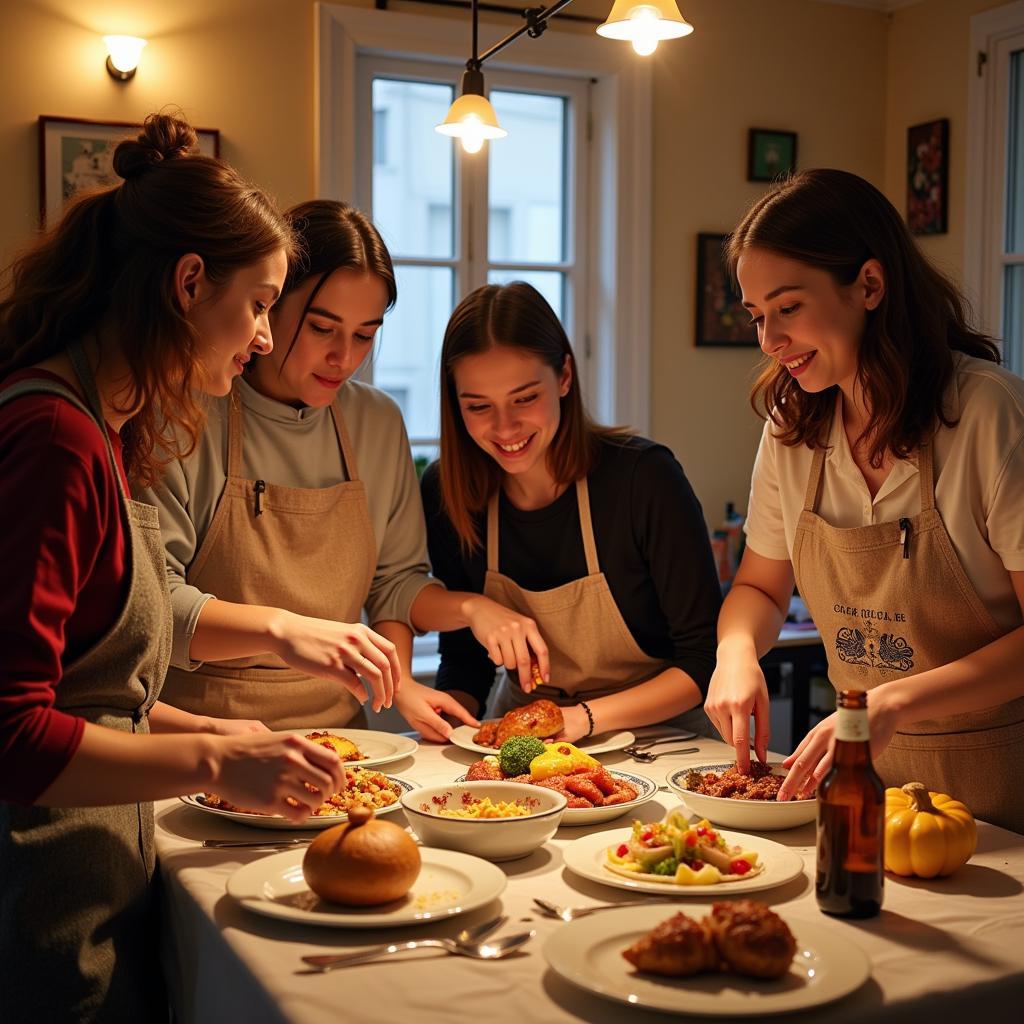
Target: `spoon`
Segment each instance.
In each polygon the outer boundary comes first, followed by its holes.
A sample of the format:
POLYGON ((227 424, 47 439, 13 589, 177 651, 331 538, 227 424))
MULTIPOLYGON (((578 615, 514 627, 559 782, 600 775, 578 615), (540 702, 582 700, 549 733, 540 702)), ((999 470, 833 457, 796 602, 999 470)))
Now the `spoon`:
POLYGON ((595 912, 623 907, 656 905, 662 901, 656 897, 645 899, 633 899, 611 904, 600 904, 582 907, 564 907, 540 898, 535 898, 534 903, 547 915, 568 922, 595 912))
POLYGON ((325 972, 341 967, 364 963, 398 952, 423 948, 438 948, 450 953, 483 960, 500 959, 521 948, 535 936, 535 931, 531 931, 484 942, 461 942, 445 938, 421 940, 377 946, 351 954, 302 957, 303 962, 318 972, 325 972))

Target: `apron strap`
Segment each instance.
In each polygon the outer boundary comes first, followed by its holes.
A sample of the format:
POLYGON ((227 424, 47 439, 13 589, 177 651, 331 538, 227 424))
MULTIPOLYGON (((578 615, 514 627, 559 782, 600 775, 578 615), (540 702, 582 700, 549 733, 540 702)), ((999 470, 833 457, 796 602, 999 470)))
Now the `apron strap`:
POLYGON ((918 453, 918 465, 922 511, 929 511, 936 507, 934 476, 933 447, 931 441, 920 446, 918 453))
POLYGON ((358 468, 353 446, 341 410, 339 401, 336 397, 330 406, 330 411, 338 439, 347 480, 351 482, 359 479, 358 468))
POLYGON ((233 386, 228 403, 228 419, 227 428, 228 452, 227 475, 228 479, 241 477, 243 472, 244 417, 241 397, 236 386, 233 386))
POLYGON ((95 383, 94 376, 79 342, 72 342, 66 350, 89 405, 92 417, 96 422, 104 441, 110 463, 124 507, 128 507, 130 497, 127 492, 115 457, 102 410, 102 405, 95 383))
POLYGON ((816 513, 821 500, 823 485, 823 472, 826 452, 824 448, 815 448, 808 479, 803 508, 804 511, 816 513))
POLYGON ((590 576, 600 575, 600 569, 592 523, 591 511, 587 478, 583 476, 576 481, 576 487, 578 510, 588 574, 590 576))
POLYGON ((497 573, 499 560, 498 537, 498 507, 500 492, 500 486, 489 499, 487 511, 487 571, 497 573))

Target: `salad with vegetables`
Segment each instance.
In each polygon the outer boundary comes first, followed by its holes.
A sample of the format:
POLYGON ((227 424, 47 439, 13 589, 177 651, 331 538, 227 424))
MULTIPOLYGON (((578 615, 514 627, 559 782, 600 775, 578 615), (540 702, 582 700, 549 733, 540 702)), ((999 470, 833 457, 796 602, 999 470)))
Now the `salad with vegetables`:
POLYGON ((628 877, 679 885, 703 885, 723 883, 751 877, 764 871, 756 852, 728 844, 719 831, 706 819, 690 825, 682 811, 671 811, 663 822, 647 823, 634 821, 630 838, 616 845, 608 847, 606 865, 611 871, 628 877))

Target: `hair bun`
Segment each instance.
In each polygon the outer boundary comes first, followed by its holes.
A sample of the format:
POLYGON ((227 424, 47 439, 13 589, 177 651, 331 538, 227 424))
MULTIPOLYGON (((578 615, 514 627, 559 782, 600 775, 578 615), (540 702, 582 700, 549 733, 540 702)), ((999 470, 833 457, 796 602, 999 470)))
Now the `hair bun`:
POLYGON ((127 180, 144 172, 151 167, 164 161, 188 155, 197 147, 198 137, 194 129, 181 118, 165 114, 151 114, 145 119, 142 130, 137 137, 124 140, 116 147, 113 158, 113 170, 122 178, 127 180))

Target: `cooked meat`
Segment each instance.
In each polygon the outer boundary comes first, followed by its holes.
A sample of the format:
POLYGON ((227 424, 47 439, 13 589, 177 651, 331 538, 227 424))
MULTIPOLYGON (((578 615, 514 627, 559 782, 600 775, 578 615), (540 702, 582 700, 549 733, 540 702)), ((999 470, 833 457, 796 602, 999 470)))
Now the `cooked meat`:
POLYGON ((783 777, 772 774, 770 766, 760 762, 751 762, 749 774, 740 773, 734 764, 721 774, 714 772, 701 773, 696 771, 689 772, 686 777, 686 788, 692 792, 721 798, 741 800, 775 800, 783 781, 783 777))
POLYGON ((481 746, 492 747, 496 746, 495 740, 499 724, 499 720, 483 721, 481 728, 473 737, 473 741, 481 746))
POLYGON ((497 729, 494 745, 499 748, 504 741, 514 736, 535 736, 540 738, 551 737, 560 732, 563 726, 563 716, 560 708, 550 700, 541 699, 510 711, 501 719, 497 729))
POLYGON ((334 734, 315 731, 305 735, 307 739, 334 750, 342 761, 361 760, 364 755, 353 742, 344 737, 334 734))
POLYGON ((780 978, 788 972, 796 951, 796 942, 786 923, 766 905, 753 900, 739 900, 728 902, 715 902, 712 906, 712 915, 706 919, 717 950, 722 959, 737 973, 765 979, 780 978))
POLYGON ((503 781, 503 776, 498 764, 481 759, 471 765, 468 770, 466 776, 467 781, 503 781))
POLYGON ((678 913, 656 926, 653 931, 637 940, 633 945, 622 952, 623 957, 639 970, 648 973, 678 977, 687 976, 714 969, 716 965, 715 949, 703 923, 695 921, 682 913, 678 913))

